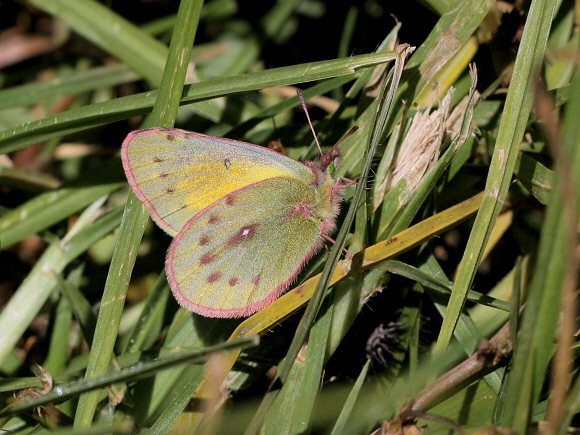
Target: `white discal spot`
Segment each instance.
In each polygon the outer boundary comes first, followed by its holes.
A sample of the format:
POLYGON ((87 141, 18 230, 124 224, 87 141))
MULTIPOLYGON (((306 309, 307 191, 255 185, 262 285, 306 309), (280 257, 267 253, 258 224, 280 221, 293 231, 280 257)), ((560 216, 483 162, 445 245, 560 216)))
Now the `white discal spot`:
POLYGON ((242 236, 246 237, 250 232, 250 230, 248 229, 244 229, 242 233, 242 236))
POLYGON ((230 168, 231 164, 231 160, 230 162, 229 158, 225 158, 227 159, 224 159, 224 163, 226 170, 230 168))
POLYGON ((494 187, 494 188, 491 189, 490 194, 491 197, 496 198, 498 197, 498 189, 494 187))
POLYGON ((24 210, 23 209, 20 213, 20 219, 22 219, 22 220, 26 218, 27 216, 27 212, 24 210))

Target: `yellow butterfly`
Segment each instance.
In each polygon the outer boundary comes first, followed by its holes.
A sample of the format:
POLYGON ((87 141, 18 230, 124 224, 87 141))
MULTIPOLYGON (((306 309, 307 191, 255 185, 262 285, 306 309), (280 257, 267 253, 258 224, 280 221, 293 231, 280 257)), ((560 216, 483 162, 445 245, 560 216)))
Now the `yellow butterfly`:
POLYGON ((339 211, 344 186, 329 173, 341 153, 336 147, 312 162, 302 163, 262 147, 242 142, 170 128, 152 128, 131 132, 122 144, 122 161, 128 181, 137 196, 147 207, 153 219, 161 228, 174 237, 166 258, 166 274, 173 293, 179 303, 187 309, 208 317, 237 317, 250 315, 271 303, 293 282, 304 265, 322 246, 327 234, 335 230, 335 219, 339 211))

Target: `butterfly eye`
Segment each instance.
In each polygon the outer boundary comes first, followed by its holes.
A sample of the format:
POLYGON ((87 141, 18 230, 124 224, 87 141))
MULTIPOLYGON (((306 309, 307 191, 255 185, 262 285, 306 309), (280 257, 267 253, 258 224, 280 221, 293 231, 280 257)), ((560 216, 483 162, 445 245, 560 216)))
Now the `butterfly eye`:
POLYGON ((334 173, 336 169, 334 160, 333 162, 328 165, 326 169, 328 174, 332 176, 334 173))

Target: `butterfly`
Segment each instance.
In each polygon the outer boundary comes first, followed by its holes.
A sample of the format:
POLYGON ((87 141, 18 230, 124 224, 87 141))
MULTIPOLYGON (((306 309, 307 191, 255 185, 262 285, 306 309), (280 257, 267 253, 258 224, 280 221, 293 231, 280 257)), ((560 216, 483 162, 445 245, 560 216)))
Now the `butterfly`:
POLYGON ((170 128, 150 128, 131 132, 123 142, 121 153, 124 169, 129 183, 136 195, 145 205, 156 224, 174 238, 166 255, 166 274, 173 293, 180 305, 189 310, 208 317, 240 317, 252 314, 273 302, 288 288, 308 260, 320 250, 328 234, 334 230, 345 186, 343 178, 335 180, 330 173, 341 154, 337 147, 313 161, 302 163, 263 147, 238 141, 170 128))

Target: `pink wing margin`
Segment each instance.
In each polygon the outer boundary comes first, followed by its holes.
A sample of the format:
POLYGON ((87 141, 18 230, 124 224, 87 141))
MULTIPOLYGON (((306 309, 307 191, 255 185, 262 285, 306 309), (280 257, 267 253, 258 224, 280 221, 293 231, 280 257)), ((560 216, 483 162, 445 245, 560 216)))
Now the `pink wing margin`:
POLYGON ((143 134, 143 132, 152 133, 162 133, 175 134, 175 129, 167 128, 148 128, 150 129, 135 130, 128 134, 122 144, 121 151, 121 159, 128 182, 138 199, 144 203, 153 220, 163 229, 174 234, 178 232, 180 229, 173 228, 157 211, 155 207, 140 188, 132 169, 128 154, 132 140, 137 136, 143 134))

